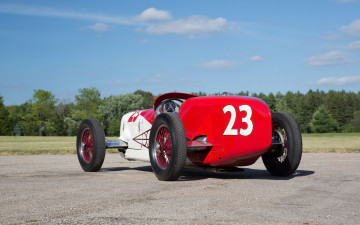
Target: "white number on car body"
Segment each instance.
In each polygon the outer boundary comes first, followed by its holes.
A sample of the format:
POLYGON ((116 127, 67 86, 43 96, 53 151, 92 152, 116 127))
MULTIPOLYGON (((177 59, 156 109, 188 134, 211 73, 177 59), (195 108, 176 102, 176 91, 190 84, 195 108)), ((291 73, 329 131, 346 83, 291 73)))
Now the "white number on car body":
MULTIPOLYGON (((246 116, 241 120, 242 122, 247 124, 247 128, 246 129, 240 128, 239 134, 243 136, 247 136, 251 134, 253 130, 253 123, 251 119, 252 114, 252 110, 250 106, 248 105, 241 105, 240 104, 239 109, 240 112, 244 111, 246 112, 246 116)), ((233 128, 234 124, 236 120, 236 110, 234 106, 230 105, 226 105, 223 109, 224 114, 225 114, 229 111, 231 115, 230 120, 223 134, 224 135, 238 135, 238 130, 233 128)))
POLYGON ((235 122, 236 118, 236 112, 235 108, 231 105, 228 105, 223 108, 224 115, 226 112, 230 112, 231 114, 230 120, 223 134, 224 135, 236 135, 238 134, 236 129, 233 129, 233 126, 235 122))
POLYGON ((245 136, 246 136, 250 135, 253 130, 253 124, 251 120, 252 112, 252 110, 250 106, 248 105, 243 105, 239 106, 239 111, 245 111, 246 113, 246 117, 242 118, 242 122, 246 123, 247 124, 247 128, 245 129, 240 128, 240 135, 245 136))
POLYGON ((140 114, 140 113, 141 112, 137 111, 133 113, 129 118, 128 122, 135 122, 138 117, 140 114))

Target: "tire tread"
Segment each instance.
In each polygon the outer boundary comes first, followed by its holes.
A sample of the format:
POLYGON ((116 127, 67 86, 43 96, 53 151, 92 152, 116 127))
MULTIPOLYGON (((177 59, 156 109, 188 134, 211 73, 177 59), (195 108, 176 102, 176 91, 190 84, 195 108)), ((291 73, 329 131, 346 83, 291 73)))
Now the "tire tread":
POLYGON ((176 114, 168 113, 163 113, 158 115, 153 124, 150 134, 149 154, 152 167, 156 177, 160 180, 170 181, 177 180, 181 174, 184 168, 186 160, 187 143, 185 130, 181 120, 176 114), (159 168, 153 156, 151 148, 154 144, 155 137, 157 129, 161 124, 166 124, 168 127, 170 132, 172 143, 172 153, 168 168, 164 169, 159 168))
POLYGON ((290 114, 282 112, 272 113, 272 123, 279 123, 285 130, 288 140, 288 149, 287 156, 284 162, 281 163, 276 161, 269 153, 263 154, 262 159, 266 168, 272 175, 277 176, 287 176, 291 175, 295 172, 299 165, 301 160, 302 154, 302 139, 300 130, 298 125, 296 121, 290 114))
POLYGON ((84 120, 83 120, 80 125, 77 137, 77 153, 78 159, 82 168, 85 172, 96 172, 100 170, 105 158, 106 149, 105 138, 105 134, 101 124, 98 119, 93 118, 89 118, 84 120), (93 157, 91 161, 89 163, 84 160, 80 154, 81 154, 79 149, 81 142, 81 137, 82 133, 85 128, 90 128, 94 141, 94 148, 93 157))

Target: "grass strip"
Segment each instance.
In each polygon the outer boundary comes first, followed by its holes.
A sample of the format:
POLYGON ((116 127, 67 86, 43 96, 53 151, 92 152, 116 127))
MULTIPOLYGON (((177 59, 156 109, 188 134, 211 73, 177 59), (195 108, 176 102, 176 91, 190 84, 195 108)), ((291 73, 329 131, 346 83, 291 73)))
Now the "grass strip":
MULTIPOLYGON (((76 137, 49 137, 27 136, 18 137, 12 136, 0 136, 0 155, 30 155, 53 154, 76 154, 76 137)), ((310 153, 341 153, 360 152, 360 133, 330 133, 328 134, 303 134, 303 151, 310 153)), ((119 153, 116 149, 107 150, 107 153, 119 153)), ((108 139, 115 139, 118 137, 112 137, 108 139)))
MULTIPOLYGON (((50 137, 28 136, 23 136, 19 137, 15 136, 0 136, 0 155, 30 155, 53 154, 76 154, 76 137, 50 137)), ((117 149, 107 150, 107 153, 118 153, 117 149)))

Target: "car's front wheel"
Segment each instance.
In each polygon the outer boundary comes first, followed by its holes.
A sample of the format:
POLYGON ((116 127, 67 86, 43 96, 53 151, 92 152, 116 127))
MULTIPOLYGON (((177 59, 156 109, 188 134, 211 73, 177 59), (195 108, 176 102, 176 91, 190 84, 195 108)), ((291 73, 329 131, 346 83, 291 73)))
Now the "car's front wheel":
POLYGON ((81 122, 78 132, 77 137, 77 154, 79 162, 83 170, 87 172, 94 172, 99 171, 103 163, 105 156, 106 147, 105 142, 105 134, 103 129, 100 123, 97 119, 91 118, 90 119, 86 119, 81 122))
POLYGON ((270 148, 267 153, 262 156, 262 159, 266 168, 270 174, 277 176, 288 176, 294 173, 298 167, 301 160, 302 152, 302 139, 300 131, 295 119, 290 115, 286 113, 272 113, 272 144, 270 148))
POLYGON ((177 180, 181 174, 185 165, 186 159, 187 144, 185 130, 181 120, 176 114, 168 113, 162 113, 156 117, 151 129, 149 143, 149 155, 152 168, 156 176, 160 180, 170 181, 173 180, 177 180))

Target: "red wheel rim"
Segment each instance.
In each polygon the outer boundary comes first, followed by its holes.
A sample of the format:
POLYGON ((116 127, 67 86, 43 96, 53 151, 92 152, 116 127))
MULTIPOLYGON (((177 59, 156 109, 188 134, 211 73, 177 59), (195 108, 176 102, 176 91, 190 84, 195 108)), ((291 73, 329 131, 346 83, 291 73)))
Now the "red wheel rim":
POLYGON ((83 131, 81 139, 81 154, 84 160, 89 163, 92 159, 93 157, 94 147, 94 143, 92 134, 90 129, 88 128, 87 128, 83 131))
POLYGON ((169 130, 167 126, 164 125, 159 128, 157 134, 156 132, 155 146, 155 150, 157 162, 160 167, 164 168, 164 169, 168 167, 171 157, 171 148, 172 150, 171 136, 169 130))

